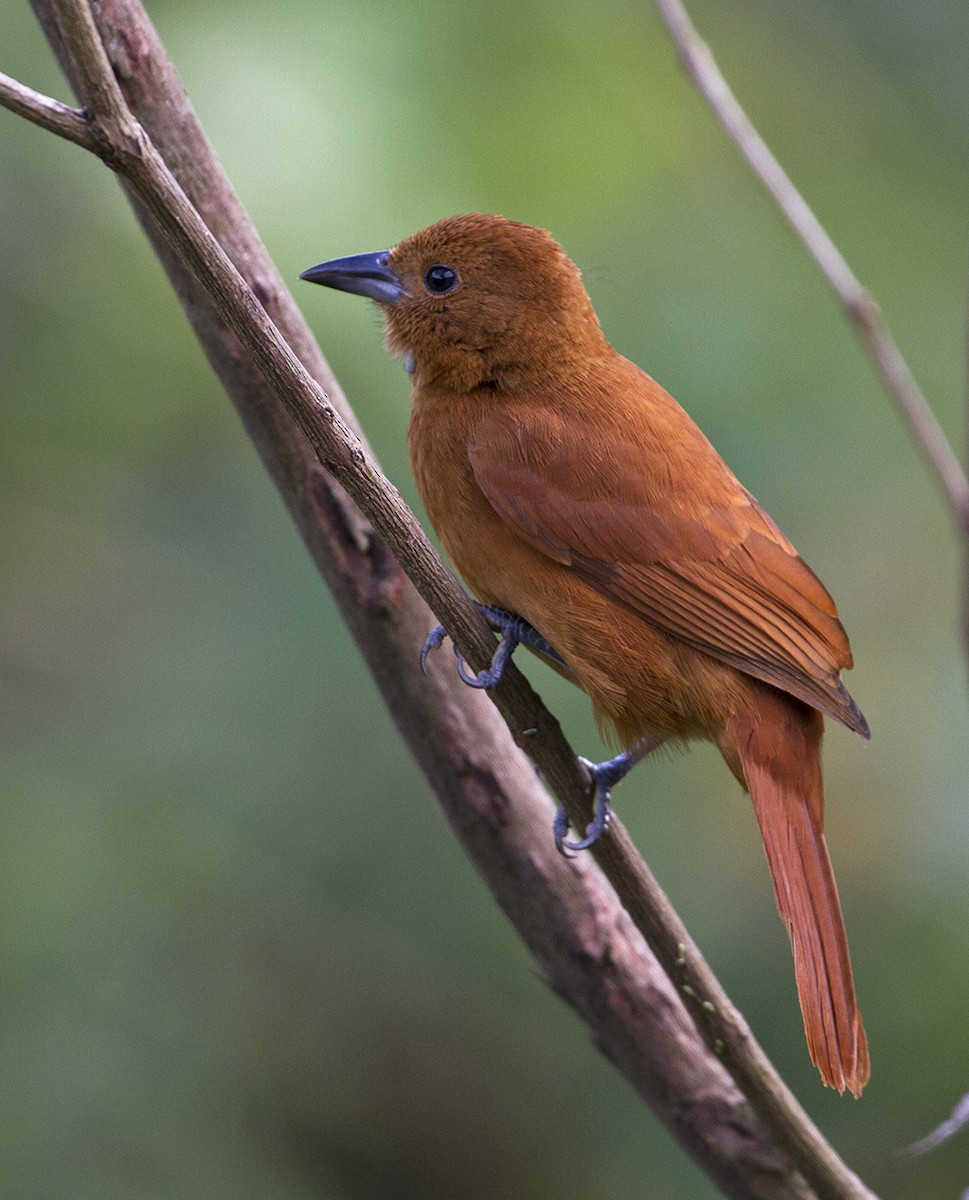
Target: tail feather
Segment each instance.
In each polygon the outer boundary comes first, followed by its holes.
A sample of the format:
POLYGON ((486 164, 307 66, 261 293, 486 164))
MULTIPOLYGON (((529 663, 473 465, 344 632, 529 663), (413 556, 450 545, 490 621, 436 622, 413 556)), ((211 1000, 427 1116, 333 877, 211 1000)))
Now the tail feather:
POLYGON ((727 730, 752 798, 771 873, 776 901, 792 943, 797 988, 810 1055, 827 1085, 859 1095, 870 1074, 867 1041, 855 995, 847 940, 835 881, 823 833, 823 790, 820 766, 821 716, 800 702, 781 695, 770 696, 766 708, 733 720, 727 730))

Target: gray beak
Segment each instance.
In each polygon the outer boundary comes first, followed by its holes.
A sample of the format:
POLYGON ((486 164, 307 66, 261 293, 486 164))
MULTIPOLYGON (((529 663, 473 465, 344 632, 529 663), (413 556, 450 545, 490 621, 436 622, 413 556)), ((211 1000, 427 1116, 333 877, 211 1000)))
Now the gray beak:
POLYGON ((400 279, 388 266, 389 250, 371 253, 354 255, 324 262, 301 273, 300 279, 367 297, 381 303, 395 305, 405 292, 400 279))

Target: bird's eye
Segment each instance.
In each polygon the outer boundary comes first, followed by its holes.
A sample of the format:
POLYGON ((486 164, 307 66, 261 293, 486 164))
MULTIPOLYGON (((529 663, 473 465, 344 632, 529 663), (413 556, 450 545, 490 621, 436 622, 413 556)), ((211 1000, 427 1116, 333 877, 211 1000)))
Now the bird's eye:
POLYGON ((457 274, 453 269, 444 265, 438 264, 429 268, 425 274, 424 281, 427 288, 430 292, 440 295, 451 291, 459 282, 457 274))

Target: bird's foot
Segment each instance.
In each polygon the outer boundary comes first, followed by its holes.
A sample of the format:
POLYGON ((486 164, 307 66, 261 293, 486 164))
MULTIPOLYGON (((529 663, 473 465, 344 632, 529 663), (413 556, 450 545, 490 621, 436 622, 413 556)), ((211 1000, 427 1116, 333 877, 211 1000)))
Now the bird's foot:
POLYGON ((429 633, 423 645, 420 655, 420 663, 422 671, 426 674, 427 668, 427 659, 431 651, 440 648, 446 636, 446 631, 444 625, 437 625, 429 633))
MULTIPOLYGON (((536 650, 546 657, 564 665, 562 658, 547 641, 523 618, 492 605, 477 605, 491 627, 501 635, 501 640, 489 667, 473 675, 466 670, 464 658, 455 646, 458 673, 464 682, 474 688, 492 688, 500 682, 509 661, 520 644, 536 650)), ((420 658, 422 669, 426 671, 426 660, 431 651, 440 647, 446 636, 445 628, 441 624, 432 630, 425 641, 420 658)))
POLYGON ((553 830, 556 848, 564 856, 590 848, 608 829, 611 817, 611 789, 625 777, 642 756, 638 746, 634 752, 623 752, 611 759, 595 764, 583 758, 578 759, 589 772, 594 787, 593 818, 586 828, 584 837, 576 841, 568 841, 569 821, 564 805, 559 805, 553 823, 553 830))

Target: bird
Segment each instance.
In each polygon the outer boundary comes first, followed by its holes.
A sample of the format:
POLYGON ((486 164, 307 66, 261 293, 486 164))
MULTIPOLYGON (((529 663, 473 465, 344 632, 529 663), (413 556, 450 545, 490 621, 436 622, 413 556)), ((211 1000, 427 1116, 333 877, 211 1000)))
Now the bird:
MULTIPOLYGON (((685 410, 657 382, 608 343, 577 268, 548 231, 492 214, 474 213, 445 218, 385 250, 329 260, 301 273, 300 279, 371 298, 383 310, 388 350, 401 357, 413 384, 407 444, 416 485, 439 540, 502 640, 491 667, 466 681, 493 687, 516 644, 523 643, 588 694, 599 726, 622 752, 600 765, 589 764, 595 787, 595 816, 583 840, 567 842, 564 812, 556 815, 556 842, 564 852, 585 849, 608 829, 610 790, 635 762, 664 742, 712 741, 753 803, 779 909, 792 945, 797 989, 810 1055, 826 1085, 859 1096, 870 1075, 868 1046, 855 992, 844 921, 825 837, 821 749, 825 716, 869 739, 868 724, 840 678, 853 665, 849 642, 829 592, 751 493, 744 488, 685 410)), ((439 627, 425 645, 422 658, 444 638, 439 627)))

